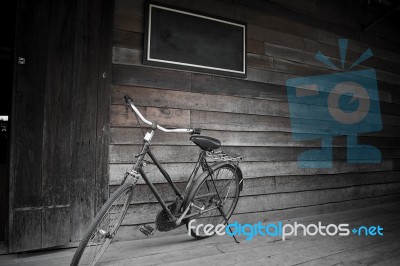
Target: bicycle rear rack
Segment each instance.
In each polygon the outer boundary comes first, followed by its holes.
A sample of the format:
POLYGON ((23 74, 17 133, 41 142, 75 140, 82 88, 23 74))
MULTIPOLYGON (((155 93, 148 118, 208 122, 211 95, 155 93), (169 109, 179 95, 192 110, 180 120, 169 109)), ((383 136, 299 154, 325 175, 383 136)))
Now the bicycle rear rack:
POLYGON ((212 151, 206 153, 206 158, 210 160, 212 162, 230 162, 237 166, 243 159, 243 157, 235 155, 230 155, 222 151, 212 151))
MULTIPOLYGON (((236 169, 241 161, 243 160, 243 157, 235 155, 229 155, 226 153, 222 151, 212 151, 206 153, 206 159, 207 159, 211 162, 215 163, 220 162, 225 162, 233 164, 235 168, 236 169)), ((224 219, 226 224, 229 224, 229 220, 226 216, 221 206, 218 206, 218 209, 224 219)), ((236 243, 240 243, 232 232, 232 228, 229 228, 230 232, 236 243)), ((242 179, 239 184, 242 183, 243 179, 242 179)))

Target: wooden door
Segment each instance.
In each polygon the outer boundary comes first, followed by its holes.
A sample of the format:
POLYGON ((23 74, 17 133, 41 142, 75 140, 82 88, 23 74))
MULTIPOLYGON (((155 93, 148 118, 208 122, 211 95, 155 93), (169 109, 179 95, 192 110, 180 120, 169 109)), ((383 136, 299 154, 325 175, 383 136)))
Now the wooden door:
POLYGON ((108 177, 106 163, 108 156, 108 113, 110 101, 110 81, 112 25, 112 1, 79 0, 18 0, 15 51, 16 56, 15 79, 13 97, 11 140, 9 237, 9 251, 14 252, 37 249, 66 244, 80 239, 84 230, 107 195, 107 187, 108 177))

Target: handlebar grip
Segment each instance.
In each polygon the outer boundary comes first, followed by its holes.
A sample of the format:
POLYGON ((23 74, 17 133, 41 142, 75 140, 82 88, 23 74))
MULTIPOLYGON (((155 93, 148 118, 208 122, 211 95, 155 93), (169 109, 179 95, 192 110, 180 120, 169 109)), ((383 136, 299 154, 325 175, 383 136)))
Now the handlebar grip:
POLYGON ((125 95, 124 98, 126 103, 129 104, 131 102, 133 102, 132 98, 131 98, 127 95, 125 95))
POLYGON ((194 134, 199 135, 201 134, 201 129, 199 128, 193 128, 195 129, 191 129, 193 130, 191 134, 194 135, 194 134))

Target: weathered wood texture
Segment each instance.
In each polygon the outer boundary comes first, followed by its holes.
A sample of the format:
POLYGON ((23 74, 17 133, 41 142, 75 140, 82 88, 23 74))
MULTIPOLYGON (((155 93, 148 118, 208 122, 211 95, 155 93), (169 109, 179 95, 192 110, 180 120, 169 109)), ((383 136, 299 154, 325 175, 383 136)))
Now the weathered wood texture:
POLYGON ((73 133, 73 151, 72 158, 74 167, 70 170, 71 186, 72 214, 71 221, 71 240, 75 241, 80 239, 94 216, 96 211, 108 195, 108 146, 109 114, 111 79, 111 53, 112 17, 113 1, 104 1, 88 0, 79 2, 77 17, 74 70, 74 84, 73 91, 75 99, 71 113, 74 122, 73 133))
MULTIPOLYGON (((8 189, 9 181, 8 168, 6 164, 0 163, 0 192, 1 190, 0 197, 0 209, 4 214, 8 213, 8 189)), ((0 241, 5 241, 6 239, 8 228, 8 219, 7 215, 1 215, 0 218, 0 241)))
MULTIPOLYGON (((323 236, 318 234, 314 236, 304 235, 300 226, 297 236, 288 236, 286 241, 281 241, 281 237, 267 236, 256 236, 250 241, 245 241, 246 235, 238 236, 240 244, 235 243, 231 236, 216 236, 198 241, 184 233, 184 227, 179 228, 183 235, 171 236, 171 232, 161 233, 164 237, 159 238, 137 239, 112 243, 104 254, 99 262, 102 265, 120 266, 125 265, 180 265, 184 266, 191 265, 195 266, 200 265, 300 265, 371 265, 376 266, 400 264, 399 243, 398 239, 400 232, 398 228, 400 215, 398 207, 399 201, 388 204, 357 209, 349 209, 347 205, 346 211, 331 213, 320 212, 317 216, 307 216, 307 213, 300 213, 297 218, 286 219, 283 215, 278 219, 285 223, 294 224, 295 222, 306 226, 320 222, 322 225, 348 223, 353 229, 362 226, 375 226, 379 224, 383 229, 383 236, 360 236, 352 234, 345 236, 323 236)), ((0 257, 0 264, 5 265, 38 266, 69 265, 75 249, 61 249, 25 254, 14 254, 0 257)), ((117 234, 131 232, 132 227, 124 226, 117 234)), ((251 224, 255 223, 257 217, 252 217, 251 224)), ((276 222, 275 217, 267 222, 276 222)))
POLYGON ((56 246, 80 239, 99 206, 108 195, 108 142, 111 77, 111 65, 113 1, 86 0, 82 1, 30 1, 20 0, 18 7, 16 55, 25 57, 26 63, 16 67, 13 103, 11 166, 9 250, 13 252, 56 246))
POLYGON ((73 83, 69 80, 72 70, 69 66, 73 61, 73 49, 70 45, 74 38, 73 22, 75 17, 69 13, 75 8, 75 4, 64 1, 54 4, 44 0, 39 3, 31 3, 27 1, 19 1, 18 10, 17 35, 16 52, 26 57, 26 64, 17 66, 14 94, 11 161, 11 171, 9 248, 11 252, 23 250, 53 246, 69 240, 69 207, 69 189, 67 181, 67 171, 70 167, 70 138, 71 122, 66 117, 70 108, 71 100, 69 92, 73 83), (58 227, 58 234, 49 237, 53 229, 58 227), (52 207, 50 211, 44 210, 43 206, 52 207), (58 66, 60 61, 64 63, 63 67, 58 66))
MULTIPOLYGON (((400 96, 398 89, 400 82, 400 54, 394 41, 378 41, 356 27, 343 28, 340 21, 301 14, 266 1, 199 1, 165 0, 161 2, 188 9, 237 20, 247 23, 247 79, 241 79, 160 68, 149 67, 142 64, 144 20, 144 1, 116 0, 114 18, 113 51, 113 74, 110 116, 110 148, 109 155, 111 192, 121 182, 124 171, 128 170, 140 148, 142 141, 141 131, 133 114, 124 106, 123 95, 129 94, 145 117, 170 127, 203 127, 203 134, 221 139, 225 151, 244 155, 242 167, 245 178, 243 193, 234 218, 248 222, 273 217, 277 219, 356 208, 392 201, 400 196, 399 164, 400 96), (341 59, 337 39, 342 37, 350 38, 345 65, 350 66, 366 49, 371 48, 374 56, 358 65, 355 70, 374 68, 377 74, 383 129, 378 132, 360 134, 359 143, 373 145, 381 149, 383 161, 379 164, 347 164, 346 159, 346 138, 342 136, 335 137, 332 144, 333 149, 334 167, 326 169, 308 169, 298 168, 297 159, 300 152, 321 146, 321 140, 298 141, 292 140, 292 133, 303 134, 311 133, 307 127, 291 128, 285 83, 288 78, 336 73, 315 59, 316 51, 322 51, 336 65, 341 59)), ((153 140, 153 150, 179 187, 184 186, 197 155, 198 148, 189 141, 187 135, 157 133, 153 140)), ((152 223, 160 208, 144 182, 140 181, 126 219, 121 229, 120 240, 141 237, 135 230, 142 223, 152 223)), ((153 165, 147 165, 146 170, 163 197, 169 201, 174 199, 172 191, 153 165)), ((312 104, 317 116, 308 118, 317 123, 327 123, 318 114, 323 106, 317 102, 312 104)), ((320 158, 309 158, 316 161, 320 158)))

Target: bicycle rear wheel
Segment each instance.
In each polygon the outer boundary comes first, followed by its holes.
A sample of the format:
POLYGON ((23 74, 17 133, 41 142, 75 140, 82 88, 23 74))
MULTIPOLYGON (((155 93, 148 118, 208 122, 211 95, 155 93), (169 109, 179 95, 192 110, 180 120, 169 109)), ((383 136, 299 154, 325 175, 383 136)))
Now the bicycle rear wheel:
POLYGON ((72 266, 79 265, 94 265, 98 262, 110 243, 114 237, 126 213, 132 198, 133 184, 131 183, 125 183, 116 190, 103 206, 96 216, 80 243, 75 253, 70 265, 72 266))
MULTIPOLYGON (((213 181, 210 175, 200 176, 198 180, 194 183, 192 188, 188 195, 188 204, 193 203, 189 213, 194 213, 199 212, 199 208, 203 208, 205 212, 186 221, 187 228, 190 221, 195 220, 190 224, 196 227, 200 224, 212 224, 214 227, 219 224, 226 224, 225 220, 217 206, 221 205, 221 209, 224 213, 227 219, 229 219, 233 212, 237 204, 241 188, 241 184, 242 176, 240 168, 229 163, 225 163, 213 169, 213 181)), ((197 239, 201 239, 211 236, 205 234, 200 230, 196 232, 196 230, 191 230, 190 232, 193 237, 197 239)))

